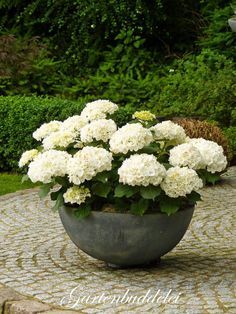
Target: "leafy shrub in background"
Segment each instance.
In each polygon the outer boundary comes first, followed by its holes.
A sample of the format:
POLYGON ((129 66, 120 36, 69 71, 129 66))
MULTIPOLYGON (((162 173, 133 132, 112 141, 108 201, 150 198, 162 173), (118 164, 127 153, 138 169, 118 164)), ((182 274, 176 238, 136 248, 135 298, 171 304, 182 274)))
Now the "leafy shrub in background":
POLYGON ((67 73, 73 76, 78 74, 83 75, 90 68, 95 67, 103 58, 103 53, 109 45, 114 46, 115 39, 122 31, 126 32, 132 29, 134 38, 136 35, 145 40, 145 47, 150 51, 154 50, 167 56, 172 57, 187 51, 192 50, 200 28, 199 20, 201 20, 199 12, 200 8, 200 4, 195 0, 175 0, 171 1, 163 0, 118 0, 83 1, 57 0, 40 0, 26 1, 15 0, 10 2, 6 0, 0 1, 0 11, 2 30, 13 29, 17 31, 19 35, 25 34, 50 39, 51 48, 59 59, 66 61, 64 69, 67 73))
MULTIPOLYGON (((64 100, 57 98, 28 97, 10 96, 5 97, 1 95, 0 100, 0 171, 17 170, 18 168, 18 161, 23 151, 28 149, 31 147, 36 147, 37 144, 32 137, 32 132, 42 124, 54 120, 63 120, 70 116, 80 113, 85 103, 95 98, 87 97, 83 98, 79 101, 74 101, 64 100)), ((132 112, 129 108, 122 108, 116 116, 118 123, 122 123, 130 119, 132 112)))
POLYGON ((155 101, 158 105, 157 111, 165 115, 188 116, 195 115, 210 120, 218 121, 221 126, 230 126, 236 121, 233 117, 232 114, 236 104, 236 72, 235 63, 223 55, 207 49, 202 51, 199 55, 190 57, 186 60, 182 60, 176 63, 174 67, 174 72, 172 72, 161 80, 162 89, 160 94, 153 98, 151 102, 155 101))
POLYGON ((236 104, 236 69, 233 61, 218 53, 210 50, 203 50, 199 55, 176 61, 172 66, 159 67, 153 71, 144 75, 131 72, 117 73, 107 75, 100 68, 95 75, 83 80, 75 80, 71 87, 66 87, 64 96, 69 98, 78 99, 87 95, 93 95, 97 98, 105 98, 110 99, 122 105, 127 105, 137 109, 149 109, 159 116, 161 115, 173 117, 174 116, 195 116, 219 122, 220 126, 231 126, 236 120, 232 115, 233 110, 236 104))
POLYGON ((236 163, 236 126, 231 126, 233 127, 226 128, 224 129, 224 133, 229 142, 230 148, 231 146, 232 154, 232 158, 231 163, 235 165, 236 163))
POLYGON ((45 94, 48 92, 51 94, 55 94, 59 83, 61 89, 61 76, 59 72, 58 62, 56 62, 50 57, 45 45, 42 45, 39 41, 37 37, 27 38, 17 38, 12 35, 4 35, 0 37, 0 95, 9 95, 21 93, 22 94, 31 94, 35 93, 39 95, 45 94))
POLYGON ((221 54, 225 54, 228 57, 232 58, 236 61, 236 36, 231 30, 228 24, 228 20, 233 14, 232 7, 229 5, 222 8, 217 9, 214 7, 213 11, 208 12, 208 23, 203 29, 202 35, 200 36, 199 43, 200 48, 206 48, 220 52, 221 54))

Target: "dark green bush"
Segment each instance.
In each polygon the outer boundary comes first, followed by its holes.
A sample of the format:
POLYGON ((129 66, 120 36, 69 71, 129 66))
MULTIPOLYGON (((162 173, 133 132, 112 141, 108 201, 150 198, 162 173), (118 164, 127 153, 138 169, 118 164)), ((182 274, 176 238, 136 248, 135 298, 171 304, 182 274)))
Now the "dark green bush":
POLYGON ((45 95, 47 93, 56 95, 57 91, 63 89, 61 82, 62 82, 62 76, 59 70, 60 63, 53 60, 46 46, 39 42, 38 38, 25 38, 23 37, 17 38, 12 35, 4 35, 0 37, 0 95, 29 94, 45 95))
POLYGON ((203 51, 197 56, 193 56, 187 59, 177 62, 173 69, 175 70, 167 76, 161 79, 160 84, 162 87, 161 93, 153 98, 151 106, 157 103, 156 111, 165 115, 188 116, 196 115, 202 118, 219 122, 220 126, 231 126, 235 121, 233 114, 233 110, 236 105, 236 72, 235 63, 223 55, 208 49, 203 51))
POLYGON ((227 137, 232 151, 233 159, 231 163, 234 164, 236 164, 236 126, 234 126, 224 129, 224 133, 226 137, 227 137))
POLYGON ((88 67, 96 67, 98 63, 103 59, 103 52, 107 49, 108 45, 114 46, 114 42, 117 35, 122 31, 126 32, 133 29, 133 37, 138 36, 146 40, 145 46, 151 51, 154 50, 162 53, 169 57, 173 57, 177 53, 191 50, 199 31, 200 26, 198 22, 201 18, 199 13, 200 5, 196 0, 175 0, 171 1, 163 0, 102 0, 98 1, 90 0, 83 1, 57 0, 44 0, 22 1, 18 0, 10 1, 4 0, 0 2, 0 13, 2 30, 16 30, 19 35, 28 34, 31 36, 38 36, 49 39, 55 55, 61 60, 66 60, 65 69, 69 70, 70 76, 78 73, 82 74, 86 71, 88 67))
POLYGON ((97 98, 106 98, 111 99, 121 105, 128 105, 133 108, 151 109, 156 115, 173 116, 197 116, 200 118, 217 121, 222 126, 231 126, 236 119, 231 115, 236 104, 236 72, 235 65, 233 61, 218 53, 210 50, 204 50, 197 56, 191 56, 185 59, 177 61, 170 66, 163 66, 145 75, 133 75, 132 71, 123 73, 107 74, 100 67, 97 73, 86 80, 77 79, 72 86, 65 89, 65 97, 76 99, 89 95, 93 95, 97 98))
MULTIPOLYGON (((0 95, 0 171, 18 170, 18 161, 23 151, 37 146, 37 142, 32 137, 32 133, 42 124, 54 120, 63 120, 70 116, 80 113, 85 103, 89 101, 88 96, 78 101, 74 101, 64 100, 57 98, 28 97, 10 96, 5 97, 0 95)), ((122 108, 117 114, 117 119, 120 124, 130 119, 130 114, 133 112, 128 108, 122 108)))
POLYGON ((222 8, 216 8, 216 7, 207 14, 206 26, 203 29, 201 37, 200 35, 199 46, 202 48, 206 48, 217 51, 227 56, 236 60, 236 38, 235 33, 232 32, 228 24, 228 20, 233 14, 232 6, 228 5, 222 8))

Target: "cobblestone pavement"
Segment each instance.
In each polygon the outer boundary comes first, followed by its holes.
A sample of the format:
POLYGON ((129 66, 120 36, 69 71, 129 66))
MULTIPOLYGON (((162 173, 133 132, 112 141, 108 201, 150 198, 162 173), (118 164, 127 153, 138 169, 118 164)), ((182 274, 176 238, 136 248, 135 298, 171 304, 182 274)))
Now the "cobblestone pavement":
POLYGON ((151 268, 114 270, 107 267, 103 262, 93 259, 77 249, 65 233, 57 213, 50 212, 50 200, 40 201, 36 190, 18 192, 0 197, 0 283, 9 287, 20 293, 35 297, 47 303, 58 305, 62 303, 68 307, 74 307, 80 313, 163 313, 167 314, 190 313, 236 313, 236 303, 234 286, 235 280, 236 250, 235 246, 236 180, 236 167, 232 167, 227 173, 223 182, 217 186, 204 189, 202 193, 203 201, 199 203, 195 211, 190 227, 181 243, 171 252, 163 258, 161 264, 151 268), (155 294, 164 298, 148 303, 112 304, 108 302, 95 303, 89 302, 76 302, 79 297, 88 296, 117 296, 143 296, 149 291, 149 296, 155 294), (172 300, 164 297, 168 294, 173 296, 172 300), (180 293, 179 299, 173 299, 180 293), (69 295, 73 288, 74 292, 69 295))

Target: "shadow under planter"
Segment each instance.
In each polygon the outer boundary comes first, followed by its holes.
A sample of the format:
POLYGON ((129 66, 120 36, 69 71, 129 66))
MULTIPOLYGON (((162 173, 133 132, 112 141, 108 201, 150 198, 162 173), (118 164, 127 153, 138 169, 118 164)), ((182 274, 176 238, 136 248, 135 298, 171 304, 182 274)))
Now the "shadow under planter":
POLYGON ((169 216, 161 213, 147 214, 143 216, 137 216, 125 213, 114 213, 93 211, 90 216, 82 219, 76 218, 74 214, 74 208, 64 206, 60 208, 59 212, 62 223, 69 236, 76 246, 89 255, 100 260, 104 261, 111 266, 125 267, 146 265, 160 261, 160 257, 172 250, 180 241, 184 235, 189 225, 194 211, 194 207, 190 207, 179 211, 169 216))

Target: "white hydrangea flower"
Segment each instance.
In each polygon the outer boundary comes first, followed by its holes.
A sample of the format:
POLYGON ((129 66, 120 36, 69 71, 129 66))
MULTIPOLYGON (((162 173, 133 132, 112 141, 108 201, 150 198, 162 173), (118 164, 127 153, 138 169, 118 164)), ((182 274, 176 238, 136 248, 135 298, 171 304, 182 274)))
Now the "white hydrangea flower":
POLYGON ((68 160, 72 157, 66 152, 54 150, 50 150, 45 152, 41 153, 29 164, 28 175, 32 182, 35 182, 50 183, 53 177, 59 176, 63 177, 66 173, 68 160))
POLYGON ((119 182, 133 186, 147 186, 151 184, 156 186, 160 184, 166 174, 166 170, 165 170, 164 166, 159 163, 154 155, 144 154, 135 154, 128 158, 129 159, 124 160, 121 166, 118 170, 119 178, 119 182))
POLYGON ((173 121, 167 120, 169 121, 165 121, 161 122, 150 128, 154 133, 154 139, 158 141, 170 141, 174 145, 180 144, 185 142, 186 136, 185 130, 180 126, 178 124, 171 122, 173 121))
POLYGON ((91 180, 99 172, 111 170, 112 166, 112 154, 105 149, 96 147, 86 146, 81 150, 76 153, 73 158, 69 159, 67 171, 69 176, 69 180, 75 184, 79 185, 86 180, 91 180))
POLYGON ((127 124, 116 131, 112 136, 109 143, 110 143, 110 150, 114 153, 121 153, 125 154, 129 151, 137 151, 148 145, 152 142, 153 138, 151 131, 145 128, 139 123, 136 123, 132 124, 127 124))
POLYGON ((90 121, 100 119, 105 119, 108 113, 109 114, 113 114, 117 109, 118 111, 118 106, 112 102, 108 100, 97 100, 86 104, 85 108, 83 109, 80 116, 90 121))
POLYGON ((86 201, 86 198, 91 197, 91 194, 89 189, 85 187, 79 186, 75 186, 68 188, 66 192, 63 195, 65 202, 68 203, 74 204, 75 203, 80 205, 86 201))
POLYGON ((50 123, 45 123, 38 128, 33 134, 33 137, 38 141, 42 140, 43 139, 52 133, 58 131, 60 128, 62 124, 62 122, 54 120, 55 121, 48 122, 50 123))
POLYGON ((161 187, 169 197, 176 198, 181 196, 185 196, 193 191, 197 191, 204 186, 202 181, 198 176, 195 170, 184 167, 182 168, 178 166, 167 169, 166 177, 165 177, 161 184, 161 187))
POLYGON ((193 139, 188 139, 189 144, 190 143, 200 151, 202 157, 203 167, 201 168, 206 168, 207 170, 208 171, 212 173, 219 172, 223 171, 226 168, 227 164, 227 159, 225 155, 222 147, 216 143, 212 141, 206 140, 202 138, 195 138, 193 139))
POLYGON ((19 161, 19 166, 20 168, 24 166, 30 162, 31 161, 35 159, 35 158, 39 153, 40 152, 36 149, 30 149, 32 150, 25 151, 22 155, 19 161))
POLYGON ((99 119, 93 121, 82 128, 80 134, 81 141, 86 143, 91 142, 94 140, 106 142, 110 139, 112 135, 117 129, 117 127, 114 121, 110 119, 109 120, 105 119, 99 119))
POLYGON ((43 140, 43 146, 45 150, 47 150, 55 148, 64 148, 68 147, 68 145, 74 142, 75 142, 76 135, 74 132, 68 131, 58 131, 54 132, 48 136, 43 140))
POLYGON ((79 132, 81 128, 82 128, 88 123, 87 119, 84 118, 79 115, 75 115, 66 119, 62 124, 60 128, 60 130, 65 131, 70 131, 75 133, 79 132))
POLYGON ((197 170, 195 169, 200 169, 204 167, 203 161, 202 160, 202 156, 199 150, 194 146, 190 143, 185 143, 176 146, 169 151, 170 155, 169 159, 169 163, 174 166, 189 166, 187 167, 197 170))

